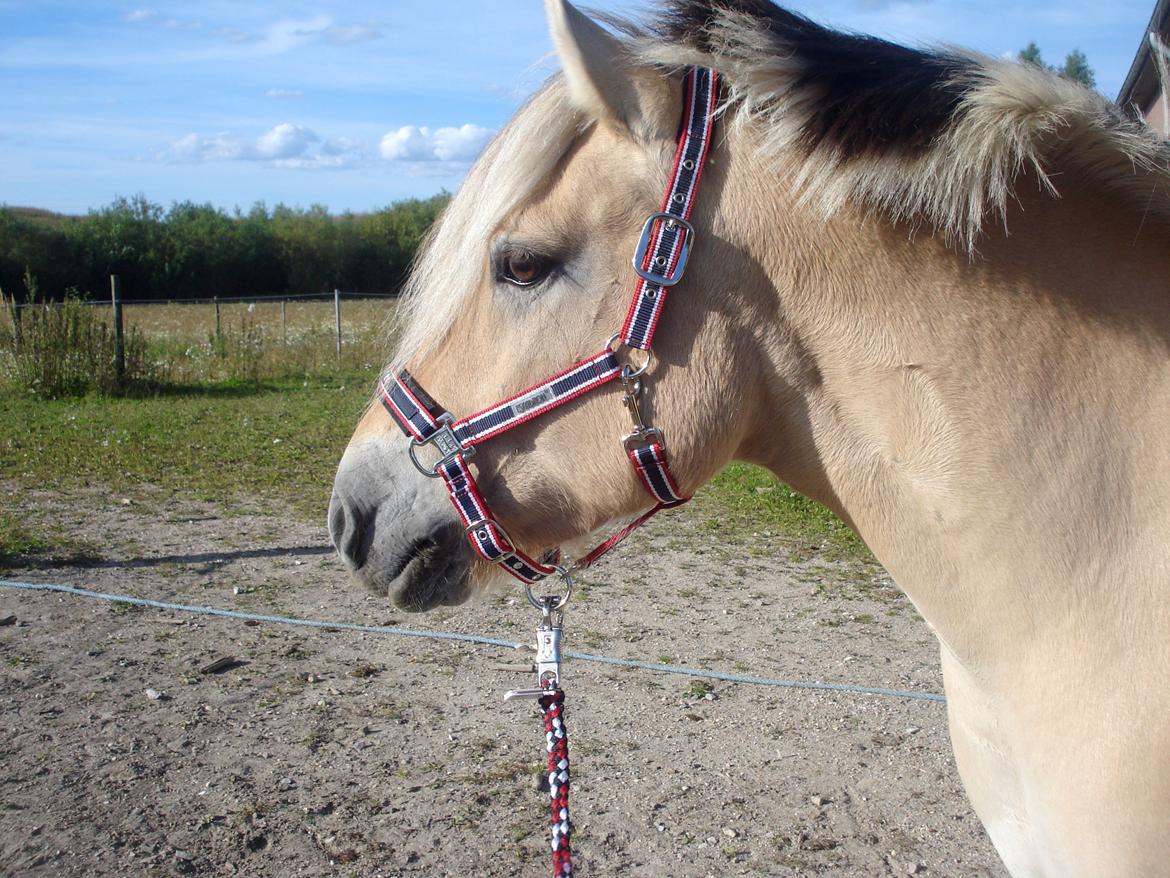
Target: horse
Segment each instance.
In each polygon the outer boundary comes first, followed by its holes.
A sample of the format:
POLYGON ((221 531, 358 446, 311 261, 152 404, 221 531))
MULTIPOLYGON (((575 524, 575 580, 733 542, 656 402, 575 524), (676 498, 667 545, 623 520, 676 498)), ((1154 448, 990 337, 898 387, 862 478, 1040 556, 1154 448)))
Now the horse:
MULTIPOLYGON (((717 125, 694 212, 691 262, 662 313, 651 364, 618 345, 614 355, 646 371, 641 410, 663 433, 679 492, 689 496, 733 458, 758 464, 833 511, 859 534, 937 634, 955 762, 972 805, 1012 876, 1170 876, 1170 397, 1170 152, 1141 122, 1096 93, 1036 67, 955 50, 920 50, 829 29, 762 0, 673 0, 650 22, 594 21, 563 0, 545 0, 560 69, 511 119, 476 162, 425 245, 400 308, 404 323, 391 370, 407 365, 422 387, 454 412, 474 412, 595 351, 622 321, 632 275, 630 261, 646 216, 656 212, 674 153, 685 71, 697 65, 718 70, 717 125)), ((408 442, 381 404, 369 406, 339 465, 328 519, 335 546, 357 578, 409 611, 462 602, 496 575, 471 547, 440 483, 421 477, 408 460, 408 442)), ((500 527, 534 559, 647 506, 618 438, 629 429, 618 386, 611 383, 480 447, 471 467, 500 527)))

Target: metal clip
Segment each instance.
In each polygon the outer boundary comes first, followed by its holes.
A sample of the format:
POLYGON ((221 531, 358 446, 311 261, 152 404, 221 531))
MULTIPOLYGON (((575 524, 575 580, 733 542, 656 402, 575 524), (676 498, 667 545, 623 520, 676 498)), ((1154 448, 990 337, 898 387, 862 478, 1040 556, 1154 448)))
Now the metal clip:
POLYGON ((638 401, 642 390, 641 382, 628 373, 628 367, 622 371, 621 377, 625 390, 623 403, 630 412, 634 425, 634 431, 622 437, 622 444, 628 452, 654 441, 664 446, 664 437, 659 429, 645 424, 638 401))
POLYGON ((546 684, 551 682, 554 688, 560 688, 560 668, 561 656, 560 645, 562 629, 562 618, 554 609, 554 597, 546 599, 544 607, 544 618, 537 632, 535 668, 537 679, 537 688, 509 690, 504 696, 505 701, 522 698, 535 698, 547 694, 546 684))

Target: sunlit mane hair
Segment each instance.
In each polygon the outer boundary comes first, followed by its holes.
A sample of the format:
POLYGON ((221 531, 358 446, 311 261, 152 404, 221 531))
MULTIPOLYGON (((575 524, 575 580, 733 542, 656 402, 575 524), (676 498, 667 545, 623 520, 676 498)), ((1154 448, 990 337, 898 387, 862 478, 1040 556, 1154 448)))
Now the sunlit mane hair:
POLYGON ((1134 199, 1153 218, 1170 219, 1170 151, 1154 132, 1094 91, 1031 65, 990 58, 961 50, 918 51, 871 37, 833 31, 763 0, 670 0, 664 16, 644 26, 612 21, 634 41, 643 59, 669 69, 698 64, 719 67, 725 87, 724 117, 739 130, 750 130, 763 158, 802 157, 795 183, 804 201, 829 215, 850 200, 882 210, 896 220, 928 224, 953 244, 972 252, 987 218, 1003 218, 1015 184, 1026 171, 1055 195, 1059 193, 1052 176, 1074 171, 1134 199))
POLYGON ((557 74, 537 92, 489 144, 423 244, 393 321, 400 334, 392 368, 399 369, 410 359, 440 341, 469 294, 481 282, 487 246, 496 227, 523 200, 545 180, 590 122, 570 101, 562 77, 557 74))
MULTIPOLYGON (((718 67, 725 90, 719 111, 731 135, 749 136, 758 147, 763 172, 797 163, 795 186, 803 202, 829 216, 847 202, 861 203, 911 225, 925 224, 955 246, 973 253, 988 218, 1004 218, 1015 185, 1025 173, 1056 195, 1055 175, 1073 173, 1095 180, 1133 200, 1153 220, 1170 221, 1170 150, 1152 131, 1095 92, 1036 67, 955 50, 921 51, 870 37, 833 31, 764 0, 668 0, 666 11, 651 22, 601 17, 626 40, 630 55, 669 74, 692 64, 718 67)), ((418 259, 395 323, 403 329, 394 368, 439 341, 485 270, 486 248, 497 225, 547 177, 590 123, 570 101, 563 80, 555 75, 516 115, 488 147, 433 230, 418 259)))

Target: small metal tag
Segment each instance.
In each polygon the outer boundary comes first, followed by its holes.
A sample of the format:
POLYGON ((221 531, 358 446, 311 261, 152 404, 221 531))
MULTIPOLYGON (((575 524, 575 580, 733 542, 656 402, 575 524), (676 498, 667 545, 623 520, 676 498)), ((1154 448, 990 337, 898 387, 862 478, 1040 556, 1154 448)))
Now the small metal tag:
POLYGON ((555 397, 551 387, 546 387, 528 396, 512 401, 511 406, 517 414, 524 414, 553 401, 555 397))
POLYGON ((445 426, 434 434, 431 438, 435 446, 444 459, 452 456, 461 451, 462 447, 454 435, 450 427, 445 426))

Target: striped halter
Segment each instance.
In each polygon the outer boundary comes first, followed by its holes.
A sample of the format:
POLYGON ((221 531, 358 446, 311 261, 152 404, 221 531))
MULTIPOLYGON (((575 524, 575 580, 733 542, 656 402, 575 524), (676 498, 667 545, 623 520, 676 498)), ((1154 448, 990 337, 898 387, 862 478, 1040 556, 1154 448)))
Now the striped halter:
POLYGON ((632 261, 638 278, 624 323, 600 352, 480 412, 458 419, 437 404, 406 371, 382 376, 378 390, 383 404, 410 439, 409 453, 413 464, 427 477, 442 477, 476 552, 525 583, 529 599, 540 609, 548 604, 534 598, 530 586, 555 573, 561 574, 567 591, 553 609, 567 602, 573 570, 585 569, 661 509, 686 503, 669 469, 662 431, 643 422, 638 403, 642 376, 650 365, 652 340, 670 287, 681 281, 693 242, 694 230, 689 221, 713 131, 717 76, 714 70, 696 67, 688 70, 682 123, 670 182, 660 211, 647 218, 632 261), (634 418, 634 430, 621 440, 638 477, 655 502, 654 506, 566 569, 555 552, 536 560, 520 550, 494 518, 466 462, 480 444, 616 379, 623 381, 626 405, 634 418), (637 368, 619 363, 617 353, 622 347, 645 352, 645 361, 637 368), (440 458, 435 464, 423 464, 416 455, 419 448, 430 445, 440 458))

